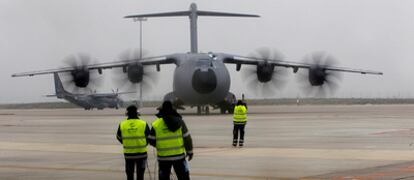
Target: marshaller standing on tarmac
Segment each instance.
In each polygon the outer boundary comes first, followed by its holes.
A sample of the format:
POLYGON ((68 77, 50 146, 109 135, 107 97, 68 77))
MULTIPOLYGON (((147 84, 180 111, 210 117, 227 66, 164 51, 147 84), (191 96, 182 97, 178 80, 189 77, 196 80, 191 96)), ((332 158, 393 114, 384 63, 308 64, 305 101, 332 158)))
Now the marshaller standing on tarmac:
POLYGON ((185 123, 182 119, 181 115, 174 109, 170 101, 165 101, 159 111, 156 115, 158 119, 152 123, 152 126, 150 134, 148 138, 149 142, 152 146, 156 147, 159 167, 159 180, 169 180, 170 178, 171 167, 174 167, 178 180, 186 180, 190 179, 188 163, 184 157, 188 156, 188 162, 192 159, 193 155, 192 148, 193 150, 192 140, 191 136, 187 128, 185 123))
POLYGON ((127 114, 127 119, 122 121, 118 127, 117 136, 118 141, 123 145, 123 149, 125 160, 125 170, 128 180, 134 180, 134 171, 136 167, 137 173, 137 180, 143 180, 144 178, 145 167, 147 162, 147 145, 148 143, 147 138, 150 133, 150 129, 147 123, 138 117, 139 114, 136 106, 132 105, 127 108, 126 116, 127 114))
POLYGON ((242 100, 238 100, 238 101, 234 109, 233 120, 234 127, 233 132, 233 144, 231 144, 235 147, 236 147, 238 143, 240 148, 241 147, 244 145, 244 133, 245 126, 247 122, 247 106, 242 100), (240 141, 239 138, 239 132, 240 134, 240 141))

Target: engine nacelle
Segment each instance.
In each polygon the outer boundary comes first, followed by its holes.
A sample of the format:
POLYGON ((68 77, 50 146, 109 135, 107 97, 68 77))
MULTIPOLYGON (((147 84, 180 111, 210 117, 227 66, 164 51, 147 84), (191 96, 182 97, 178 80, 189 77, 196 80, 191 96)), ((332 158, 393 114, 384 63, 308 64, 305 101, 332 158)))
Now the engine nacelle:
POLYGON ((75 70, 71 71, 71 76, 72 74, 73 81, 77 87, 81 87, 83 88, 88 86, 90 78, 90 74, 88 70, 86 69, 77 69, 79 70, 75 70))
POLYGON ((130 82, 133 83, 138 83, 142 82, 143 78, 144 70, 143 65, 140 63, 132 63, 127 66, 127 76, 130 82))
POLYGON ((274 66, 268 63, 265 63, 257 65, 257 72, 256 70, 258 80, 263 83, 269 82, 272 78, 273 76, 274 66))
POLYGON ((319 86, 323 85, 326 80, 327 75, 326 71, 322 68, 318 66, 314 66, 316 67, 311 67, 309 70, 309 76, 308 74, 309 81, 312 86, 319 86))

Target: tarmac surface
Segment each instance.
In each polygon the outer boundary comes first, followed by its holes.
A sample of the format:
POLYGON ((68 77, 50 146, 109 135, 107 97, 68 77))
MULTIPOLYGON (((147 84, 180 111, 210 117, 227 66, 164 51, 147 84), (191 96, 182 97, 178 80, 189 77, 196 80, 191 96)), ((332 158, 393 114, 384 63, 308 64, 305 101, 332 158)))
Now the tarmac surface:
MULTIPOLYGON (((191 179, 287 179, 304 179, 309 180, 332 179, 338 180, 401 179, 414 179, 414 105, 311 105, 291 106, 249 106, 248 121, 246 128, 245 148, 231 148, 232 136, 232 115, 220 115, 217 110, 210 115, 197 116, 193 108, 182 113, 193 138, 195 154, 193 160, 189 162, 191 179)), ((124 110, 85 111, 80 109, 54 109, 48 110, 33 109, 29 110, 0 110, 0 179, 10 180, 81 179, 125 179, 122 148, 115 137, 116 130, 120 121, 124 120, 124 110)), ((155 150, 150 146, 146 179, 154 179, 156 174, 155 150)), ((143 108, 141 117, 149 123, 155 120, 156 108, 143 108)))

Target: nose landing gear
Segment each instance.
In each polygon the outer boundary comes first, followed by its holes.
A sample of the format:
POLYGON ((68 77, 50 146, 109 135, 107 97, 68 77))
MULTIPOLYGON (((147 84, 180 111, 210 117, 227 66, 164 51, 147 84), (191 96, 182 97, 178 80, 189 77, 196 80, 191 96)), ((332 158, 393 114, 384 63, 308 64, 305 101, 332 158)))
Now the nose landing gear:
POLYGON ((209 106, 207 105, 205 106, 197 106, 197 114, 200 115, 204 113, 204 114, 208 115, 209 113, 209 106))

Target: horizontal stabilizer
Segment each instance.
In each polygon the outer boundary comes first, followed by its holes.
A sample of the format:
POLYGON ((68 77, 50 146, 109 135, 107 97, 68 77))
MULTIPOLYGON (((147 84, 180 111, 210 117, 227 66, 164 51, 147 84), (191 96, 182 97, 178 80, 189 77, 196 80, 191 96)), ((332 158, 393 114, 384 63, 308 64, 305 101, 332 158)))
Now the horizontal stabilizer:
POLYGON ((148 14, 132 15, 126 16, 123 18, 137 18, 154 17, 163 17, 180 16, 188 16, 190 13, 190 11, 177 11, 175 12, 156 13, 148 14))
POLYGON ((200 16, 214 16, 231 17, 260 17, 259 15, 249 14, 230 13, 222 12, 206 11, 197 11, 197 14, 200 16))
MULTIPOLYGON (((132 15, 126 16, 123 18, 139 18, 158 17, 163 17, 182 16, 190 16, 192 11, 177 11, 175 12, 155 13, 150 14, 146 14, 132 15)), ((197 9, 196 14, 196 15, 201 16, 212 16, 231 17, 261 17, 258 15, 250 14, 230 13, 224 12, 204 11, 198 11, 197 9)))
POLYGON ((188 16, 190 21, 190 31, 191 53, 197 53, 198 51, 197 29, 197 20, 199 16, 204 16, 225 17, 260 17, 259 15, 249 14, 233 13, 225 12, 205 11, 201 11, 197 9, 197 5, 195 3, 191 3, 190 7, 188 11, 184 11, 166 12, 162 13, 142 14, 125 16, 125 18, 140 18, 161 17, 182 16, 188 16))

